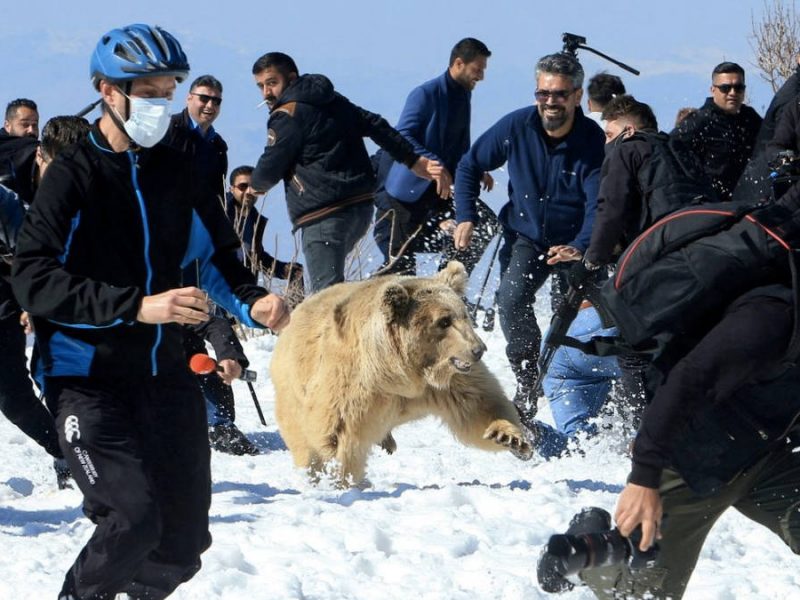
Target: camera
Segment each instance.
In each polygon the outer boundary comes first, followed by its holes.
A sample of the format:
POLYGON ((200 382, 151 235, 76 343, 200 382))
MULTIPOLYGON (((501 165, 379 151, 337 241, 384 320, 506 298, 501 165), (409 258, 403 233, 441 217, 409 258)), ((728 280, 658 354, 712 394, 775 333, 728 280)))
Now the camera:
POLYGON ((586 37, 568 33, 563 33, 562 36, 563 48, 563 52, 571 54, 575 56, 578 48, 587 43, 586 37))
POLYGON ((537 576, 539 584, 545 592, 556 593, 571 590, 574 586, 575 577, 580 571, 626 563, 632 571, 653 566, 658 554, 658 544, 643 552, 638 547, 641 540, 641 528, 637 528, 628 538, 623 537, 617 529, 611 527, 611 515, 603 509, 590 506, 573 517, 566 533, 551 536, 540 556, 537 566, 537 576))

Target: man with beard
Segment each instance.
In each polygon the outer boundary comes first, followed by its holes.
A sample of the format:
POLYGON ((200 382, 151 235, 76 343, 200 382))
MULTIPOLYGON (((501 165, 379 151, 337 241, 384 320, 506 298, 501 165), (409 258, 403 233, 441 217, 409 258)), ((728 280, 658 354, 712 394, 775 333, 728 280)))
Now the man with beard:
POLYGON ((411 143, 387 123, 385 119, 354 104, 336 91, 328 78, 318 74, 301 74, 291 56, 278 52, 270 52, 259 58, 252 69, 255 81, 270 111, 268 123, 267 145, 252 174, 252 188, 265 193, 282 179, 285 185, 287 208, 295 231, 300 228, 303 250, 311 291, 315 292, 345 280, 346 257, 366 233, 372 221, 376 178, 363 138, 368 137, 421 178, 436 179, 438 194, 448 182, 443 182, 441 164, 418 154, 411 143))
MULTIPOLYGON (((460 161, 457 169, 455 188, 457 226, 454 241, 457 249, 469 247, 476 219, 476 204, 483 175, 507 163, 509 202, 502 207, 499 216, 505 241, 500 254, 501 278, 497 294, 500 323, 507 342, 506 352, 517 379, 517 391, 514 400, 524 419, 530 418, 536 407, 533 392, 538 375, 536 366, 541 338, 534 309, 535 294, 547 279, 555 263, 579 257, 589 244, 594 216, 604 144, 604 133, 580 108, 584 71, 576 59, 565 52, 542 57, 536 65, 537 84, 535 105, 517 110, 502 118, 477 140, 460 161)), ((559 277, 554 281, 552 298, 555 305, 564 290, 564 281, 559 277)))
MULTIPOLYGON (((481 226, 474 245, 465 252, 454 253, 449 242, 444 243, 444 229, 453 223, 452 176, 459 161, 470 145, 471 92, 483 78, 491 52, 484 43, 474 38, 463 38, 452 48, 448 70, 412 90, 408 97, 396 127, 414 146, 416 152, 442 163, 443 184, 439 193, 431 181, 418 177, 404 165, 391 159, 386 153, 381 153, 381 161, 387 161, 385 180, 376 197, 377 212, 374 237, 384 257, 383 273, 415 274, 415 253, 443 251, 442 269, 449 260, 460 260, 470 274, 497 230, 497 224, 493 212, 484 203, 480 203, 481 226)), ((482 182, 484 189, 491 190, 494 182, 490 174, 485 173, 482 182)), ((381 163, 379 172, 385 169, 381 163)))

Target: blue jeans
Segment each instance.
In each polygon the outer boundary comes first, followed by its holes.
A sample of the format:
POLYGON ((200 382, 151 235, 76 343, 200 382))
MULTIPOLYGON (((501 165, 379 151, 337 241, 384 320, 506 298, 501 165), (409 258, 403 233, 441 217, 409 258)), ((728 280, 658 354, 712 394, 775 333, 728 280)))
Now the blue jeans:
MULTIPOLYGON (((621 376, 618 362, 615 356, 602 357, 585 354, 576 349, 563 346, 556 351, 542 383, 543 391, 549 402, 556 429, 540 422, 541 435, 538 450, 543 457, 548 458, 560 455, 566 448, 569 440, 581 431, 593 434, 596 429, 587 421, 596 416, 606 400, 612 380, 621 376)), ((582 341, 587 341, 594 336, 612 336, 617 334, 616 328, 603 329, 597 310, 590 306, 580 311, 568 330, 568 335, 582 341)))
MULTIPOLYGON (((545 282, 553 269, 547 265, 543 255, 547 252, 538 247, 534 242, 506 229, 503 233, 503 245, 499 253, 499 262, 501 270, 501 280, 496 294, 499 320, 506 342, 506 353, 519 385, 532 388, 537 376, 536 364, 539 356, 541 341, 541 331, 537 323, 534 307, 536 293, 545 282)), ((552 301, 554 306, 565 291, 561 280, 554 277, 552 301)))
POLYGON ((344 271, 347 255, 352 251, 359 240, 366 234, 372 221, 374 207, 372 202, 366 202, 347 207, 308 225, 302 226, 302 246, 306 262, 305 267, 310 282, 311 294, 346 280, 344 271))

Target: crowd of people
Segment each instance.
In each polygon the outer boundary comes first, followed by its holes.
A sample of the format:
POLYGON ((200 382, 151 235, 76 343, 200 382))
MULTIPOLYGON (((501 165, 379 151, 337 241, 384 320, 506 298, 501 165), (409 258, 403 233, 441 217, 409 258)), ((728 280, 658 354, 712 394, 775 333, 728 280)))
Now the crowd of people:
MULTIPOLYGON (((710 95, 699 109, 681 108, 673 131, 663 134, 649 105, 628 95, 619 76, 599 72, 587 82, 587 113, 583 111, 585 71, 570 51, 543 56, 536 64, 535 103, 510 112, 473 141, 470 126, 472 92, 485 75, 492 52, 482 41, 467 37, 454 45, 445 71, 410 91, 396 126, 345 98, 323 74, 303 74, 290 55, 272 51, 256 59, 251 72, 269 110, 266 147, 254 165, 229 169, 226 143, 213 124, 221 112, 224 85, 210 74, 192 80, 182 112, 169 114, 176 86, 189 76, 190 64, 177 39, 162 28, 135 24, 103 34, 90 59, 90 73, 103 113, 92 125, 80 117, 53 117, 40 132, 36 103, 22 98, 8 103, 0 139, 0 207, 3 261, 0 279, 0 338, 7 353, 0 383, 0 411, 54 457, 59 485, 69 485, 69 474, 83 494, 85 512, 98 526, 66 575, 59 599, 164 598, 199 570, 201 553, 209 547, 210 447, 239 455, 260 451, 236 426, 231 382, 249 365, 233 328, 235 323, 278 331, 290 320, 290 305, 346 278, 346 258, 371 227, 384 261, 377 273, 415 274, 415 252, 438 252, 473 269, 494 236, 500 236, 500 281, 495 300, 516 387, 514 401, 533 444, 546 459, 576 449, 577 434, 596 435, 594 419, 613 394, 633 443, 631 476, 618 502, 617 523, 624 536, 641 526, 643 550, 659 538, 662 551, 649 573, 588 571, 583 578, 600 597, 625 594, 681 597, 712 522, 730 505, 773 530, 796 552, 800 552, 800 500, 790 491, 800 485, 800 454, 791 452, 792 421, 784 437, 754 458, 751 469, 705 499, 682 484, 674 442, 685 421, 706 402, 726 402, 735 390, 755 394, 796 374, 784 356, 794 327, 791 285, 750 290, 701 331, 685 332, 694 345, 674 350, 655 367, 641 351, 594 357, 571 348, 560 349, 546 374, 538 370, 542 334, 535 314, 535 293, 550 279, 555 312, 568 291, 604 277, 625 248, 661 217, 691 201, 767 200, 771 190, 765 167, 778 152, 800 152, 796 78, 790 79, 763 119, 745 103, 745 72, 737 63, 721 62, 711 73, 710 95), (283 181, 289 218, 300 236, 304 262, 276 260, 262 246, 267 219, 255 208, 255 199, 283 181), (494 187, 493 170, 506 166, 509 198, 496 215, 478 196, 494 187), (206 352, 206 342, 214 348, 219 371, 195 376, 187 368, 187 355, 206 352), (549 400, 556 427, 536 421, 539 383, 549 400), (31 370, 45 403, 32 388, 25 351, 26 330, 37 336, 31 370), (282 295, 258 285, 275 277, 287 281, 282 295), (375 156, 368 155, 365 136, 381 147, 375 156)), ((586 301, 570 331, 577 339, 614 331, 586 301)))

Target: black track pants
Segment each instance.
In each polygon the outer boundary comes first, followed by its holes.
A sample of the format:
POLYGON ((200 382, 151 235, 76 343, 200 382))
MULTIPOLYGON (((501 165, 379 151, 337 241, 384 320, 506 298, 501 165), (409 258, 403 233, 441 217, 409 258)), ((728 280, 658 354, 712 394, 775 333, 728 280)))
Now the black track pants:
POLYGON ((48 381, 48 393, 55 406, 59 440, 76 482, 84 495, 84 512, 97 526, 67 575, 63 588, 84 600, 113 598, 116 593, 126 591, 157 600, 164 597, 199 570, 201 553, 209 547, 208 512, 210 505, 210 455, 207 433, 205 403, 194 376, 186 373, 130 380, 98 381, 85 378, 53 378, 48 381))
POLYGON ((25 352, 26 336, 19 322, 19 312, 0 318, 0 344, 3 354, 0 372, 0 412, 7 418, 54 457, 61 457, 53 417, 36 395, 27 369, 25 352))

